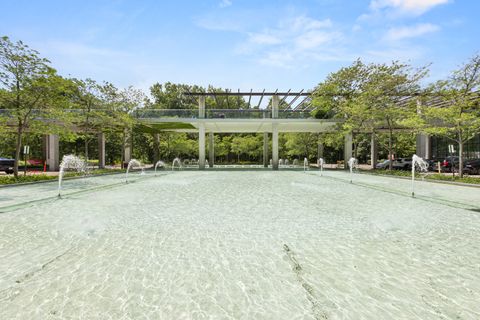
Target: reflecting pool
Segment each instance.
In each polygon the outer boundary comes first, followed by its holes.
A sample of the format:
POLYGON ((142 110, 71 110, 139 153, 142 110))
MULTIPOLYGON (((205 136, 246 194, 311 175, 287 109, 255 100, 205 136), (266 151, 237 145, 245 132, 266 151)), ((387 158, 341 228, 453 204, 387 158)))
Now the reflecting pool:
POLYGON ((258 171, 177 171, 160 174, 131 175, 127 185, 123 174, 65 181, 62 199, 56 199, 56 182, 0 189, 0 319, 211 319, 480 319, 480 189, 423 182, 419 181, 416 186, 417 199, 410 196, 410 180, 355 174, 351 185, 349 173, 324 171, 322 176, 316 171, 258 171))

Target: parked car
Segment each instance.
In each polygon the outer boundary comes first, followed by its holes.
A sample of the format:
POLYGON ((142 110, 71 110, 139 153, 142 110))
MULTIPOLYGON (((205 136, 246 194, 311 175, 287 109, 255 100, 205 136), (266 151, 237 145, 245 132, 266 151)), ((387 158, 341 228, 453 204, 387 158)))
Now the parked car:
POLYGON ((0 158, 0 171, 4 171, 5 173, 10 174, 14 172, 13 168, 14 166, 14 159, 12 159, 0 158))
POLYGON ((412 159, 410 158, 398 158, 394 160, 393 165, 393 169, 400 170, 410 170, 412 167, 412 159))
POLYGON ((377 169, 388 169, 390 161, 391 160, 386 160, 380 163, 377 163, 376 168, 377 169))
POLYGON ((437 167, 439 160, 437 159, 425 159, 425 160, 428 164, 428 171, 434 171, 438 170, 437 167))
POLYGON ((480 159, 474 159, 466 161, 463 171, 464 170, 465 173, 475 175, 480 174, 480 159))
MULTIPOLYGON (((393 161, 392 168, 396 170, 407 170, 411 169, 412 163, 412 162, 411 158, 398 158, 393 161)), ((390 160, 386 160, 376 165, 376 169, 388 169, 390 164, 390 160)))

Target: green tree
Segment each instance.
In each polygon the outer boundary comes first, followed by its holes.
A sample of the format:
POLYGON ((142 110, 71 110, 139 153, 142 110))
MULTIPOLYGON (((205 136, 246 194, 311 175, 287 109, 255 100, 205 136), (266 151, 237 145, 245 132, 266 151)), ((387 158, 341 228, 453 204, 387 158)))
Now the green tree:
POLYGON ((286 147, 288 148, 287 154, 292 157, 296 156, 299 157, 305 157, 310 160, 316 157, 318 142, 318 134, 314 133, 292 133, 287 135, 286 147))
MULTIPOLYGON (((408 65, 395 61, 390 64, 372 64, 366 65, 359 60, 352 65, 328 76, 326 81, 317 87, 314 94, 313 102, 316 107, 314 114, 317 118, 341 118, 345 120, 341 125, 345 132, 368 132, 374 134, 381 128, 386 130, 388 137, 388 143, 387 148, 390 160, 392 158, 395 145, 395 137, 394 133, 397 129, 404 128, 417 114, 416 102, 412 99, 401 102, 406 97, 410 97, 417 94, 421 91, 420 82, 428 73, 428 68, 424 67, 417 69, 413 69, 408 65)), ((389 167, 392 169, 392 162, 389 167)))
MULTIPOLYGON (((413 96, 421 91, 420 82, 428 73, 427 67, 423 67, 415 70, 408 65, 394 61, 390 65, 384 64, 375 65, 370 73, 370 77, 360 98, 364 102, 362 106, 368 106, 370 116, 367 117, 367 123, 371 118, 374 128, 384 127, 387 131, 388 139, 387 151, 388 150, 389 159, 393 158, 395 143, 395 130, 405 128, 410 119, 417 116, 417 105, 415 100, 411 99, 401 103, 402 99, 413 96)), ((389 162, 389 169, 392 169, 393 162, 389 162)))
MULTIPOLYGON (((135 112, 143 107, 146 97, 142 91, 131 86, 120 90, 111 83, 104 83, 100 88, 100 100, 102 100, 107 115, 104 114, 104 120, 104 124, 100 130, 108 132, 121 132, 122 139, 121 144, 121 163, 124 163, 125 159, 124 158, 125 150, 131 130, 137 122, 134 116, 135 112)), ((158 150, 159 147, 153 139, 153 149, 158 150)))
POLYGON ((196 85, 192 86, 184 84, 177 84, 169 82, 163 83, 165 84, 156 83, 150 87, 150 94, 153 100, 148 103, 148 108, 159 109, 198 109, 198 102, 191 96, 187 93, 198 92, 205 92, 205 89, 196 85))
POLYGON ((479 101, 480 79, 480 55, 477 54, 464 64, 457 70, 455 70, 447 80, 437 82, 432 89, 434 93, 445 106, 437 106, 431 103, 421 106, 421 113, 424 118, 425 130, 427 133, 445 136, 458 144, 459 167, 459 176, 463 177, 464 149, 464 144, 476 136, 480 131, 480 105, 479 101))
POLYGON ((88 79, 84 80, 78 79, 73 79, 76 86, 72 98, 73 106, 75 110, 72 114, 72 121, 80 129, 79 136, 84 140, 84 156, 87 161, 89 158, 89 145, 95 134, 96 134, 108 123, 105 103, 102 99, 102 86, 92 79, 88 79))
POLYGON ((62 125, 62 117, 64 113, 59 112, 60 108, 65 108, 68 104, 68 93, 70 82, 57 75, 56 70, 49 66, 49 61, 41 57, 38 52, 30 48, 21 41, 14 43, 7 37, 1 37, 0 42, 0 84, 2 88, 1 100, 0 104, 8 111, 8 121, 15 127, 16 133, 15 153, 14 176, 18 177, 18 165, 22 143, 22 139, 25 131, 36 132, 42 131, 49 132, 62 125))

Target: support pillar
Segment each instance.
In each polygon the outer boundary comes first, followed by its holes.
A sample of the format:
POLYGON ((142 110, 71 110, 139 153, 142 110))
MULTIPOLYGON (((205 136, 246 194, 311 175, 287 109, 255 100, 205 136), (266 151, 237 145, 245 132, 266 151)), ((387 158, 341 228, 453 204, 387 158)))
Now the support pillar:
POLYGON ((278 170, 279 166, 279 156, 278 137, 278 128, 276 123, 273 124, 272 133, 272 166, 273 170, 278 170))
POLYGON ((44 137, 44 150, 45 160, 48 167, 48 171, 58 171, 60 162, 59 155, 59 135, 49 134, 44 137))
POLYGON ((269 160, 269 154, 268 141, 269 137, 268 132, 264 132, 263 135, 263 164, 265 168, 268 168, 269 160))
MULTIPOLYGON (((278 127, 277 123, 273 123, 272 128, 272 166, 273 170, 278 170, 279 166, 279 161, 278 134, 278 127)), ((278 95, 273 95, 272 98, 272 118, 277 120, 278 116, 279 99, 278 95)))
POLYGON ((418 134, 416 138, 416 155, 425 159, 430 159, 431 157, 431 138, 429 135, 425 134, 418 134))
POLYGON ((374 169, 375 169, 378 161, 378 149, 377 138, 375 134, 373 133, 372 132, 371 139, 371 168, 374 169))
POLYGON ((348 171, 348 167, 347 163, 352 156, 353 154, 353 150, 352 146, 353 142, 353 138, 352 133, 348 133, 345 135, 344 152, 344 169, 348 171))
POLYGON ((214 153, 214 134, 213 132, 209 132, 209 167, 212 168, 213 168, 214 164, 214 158, 215 160, 214 153))
POLYGON ((273 95, 272 98, 272 118, 278 118, 279 99, 279 96, 277 95, 273 95))
MULTIPOLYGON (((416 140, 416 155, 423 158, 424 159, 430 159, 431 157, 431 137, 426 134, 422 133, 417 135, 416 140)), ((422 113, 422 104, 420 100, 421 99, 417 99, 417 112, 420 116, 422 113)))
POLYGON ((101 169, 105 168, 105 134, 103 133, 99 133, 98 136, 98 167, 101 169))
POLYGON ((205 168, 205 127, 204 123, 200 123, 199 126, 199 168, 200 170, 204 170, 205 168))
POLYGON ((199 117, 200 119, 204 119, 205 117, 205 96, 199 96, 198 100, 199 102, 199 117))

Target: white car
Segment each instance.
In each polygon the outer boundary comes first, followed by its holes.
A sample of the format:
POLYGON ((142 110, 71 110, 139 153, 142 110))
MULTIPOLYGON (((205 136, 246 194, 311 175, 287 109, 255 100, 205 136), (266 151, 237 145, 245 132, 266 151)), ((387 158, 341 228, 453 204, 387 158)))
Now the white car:
POLYGON ((386 160, 380 163, 377 163, 376 168, 377 169, 387 169, 389 166, 390 160, 386 160))
POLYGON ((393 163, 393 169, 402 170, 410 170, 412 167, 412 159, 410 158, 397 158, 399 159, 395 159, 393 163))
MULTIPOLYGON (((411 158, 398 158, 393 161, 392 168, 398 170, 407 170, 411 169, 412 163, 412 162, 411 158)), ((386 160, 376 165, 376 169, 387 169, 389 168, 390 160, 386 160)))

